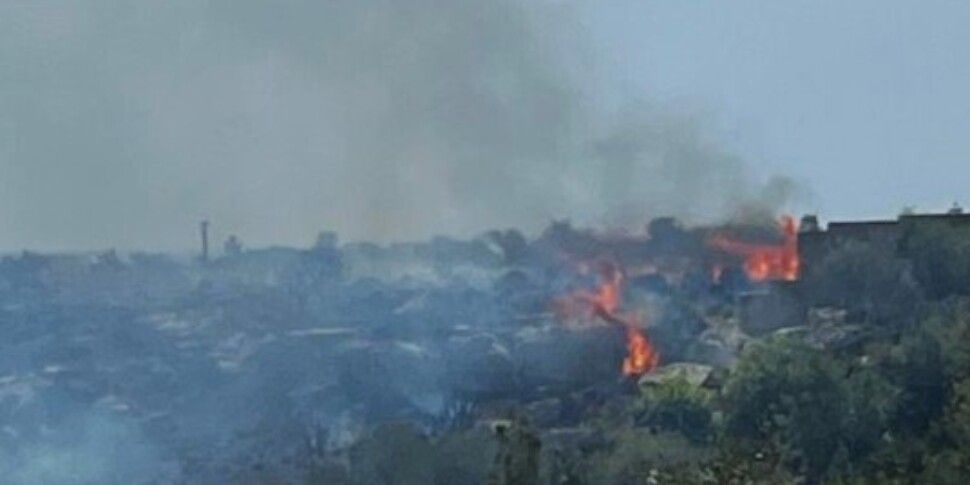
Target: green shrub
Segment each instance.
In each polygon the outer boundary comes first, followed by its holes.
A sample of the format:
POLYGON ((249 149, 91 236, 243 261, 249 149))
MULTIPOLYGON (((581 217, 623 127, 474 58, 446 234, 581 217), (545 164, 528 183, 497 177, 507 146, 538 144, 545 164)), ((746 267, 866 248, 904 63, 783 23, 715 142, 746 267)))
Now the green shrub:
POLYGON ((678 475, 683 479, 683 469, 699 469, 701 465, 710 459, 711 450, 692 445, 688 440, 679 434, 669 433, 655 434, 646 429, 630 427, 619 431, 610 437, 609 445, 592 453, 588 460, 586 482, 590 485, 622 485, 634 483, 648 483, 648 477, 657 477, 663 472, 673 475, 675 470, 682 470, 678 475))
POLYGON ((896 390, 871 367, 850 364, 832 355, 808 347, 794 340, 776 338, 755 346, 743 355, 738 367, 727 383, 724 402, 726 445, 747 452, 779 455, 786 465, 812 482, 817 482, 871 453, 879 446, 896 401, 896 390))
POLYGON ((351 453, 351 477, 355 483, 379 485, 428 485, 434 482, 434 450, 430 439, 418 430, 408 424, 389 424, 375 429, 372 434, 356 445, 351 453))
POLYGON ((681 375, 656 385, 647 386, 643 389, 638 408, 637 424, 646 425, 657 430, 679 432, 694 444, 709 442, 714 433, 712 403, 713 393, 709 390, 693 385, 681 375))

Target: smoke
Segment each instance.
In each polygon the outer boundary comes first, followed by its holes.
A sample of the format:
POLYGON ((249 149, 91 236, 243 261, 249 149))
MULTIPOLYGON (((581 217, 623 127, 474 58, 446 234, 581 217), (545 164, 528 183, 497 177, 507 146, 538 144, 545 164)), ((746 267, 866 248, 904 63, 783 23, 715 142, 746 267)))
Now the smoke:
POLYGON ((176 472, 176 468, 165 464, 152 446, 142 438, 136 427, 101 414, 92 412, 82 416, 75 416, 63 422, 55 429, 49 429, 21 443, 15 451, 0 456, 0 473, 4 478, 4 482, 13 485, 48 485, 131 484, 146 483, 176 472))
POLYGON ((319 229, 335 229, 347 239, 402 240, 441 234, 468 236, 493 227, 517 226, 535 230, 553 217, 638 223, 653 215, 676 215, 692 220, 721 217, 752 201, 782 202, 788 195, 773 184, 766 192, 738 159, 706 138, 703 123, 682 114, 635 108, 618 117, 595 103, 609 87, 594 82, 579 20, 568 3, 509 0, 351 0, 264 2, 252 0, 51 1, 12 1, 0 5, 0 185, 0 248, 185 248, 193 246, 197 220, 212 219, 217 238, 235 232, 251 244, 274 242, 306 244, 319 229))
POLYGON ((642 225, 646 218, 672 216, 691 224, 707 224, 737 218, 749 219, 767 215, 772 219, 775 212, 803 196, 800 184, 789 178, 779 176, 757 177, 740 158, 712 140, 709 127, 699 117, 688 112, 676 112, 638 104, 608 126, 601 137, 591 142, 593 164, 583 178, 596 182, 596 191, 587 191, 586 196, 592 198, 587 205, 594 208, 592 221, 604 219, 621 226, 642 225))

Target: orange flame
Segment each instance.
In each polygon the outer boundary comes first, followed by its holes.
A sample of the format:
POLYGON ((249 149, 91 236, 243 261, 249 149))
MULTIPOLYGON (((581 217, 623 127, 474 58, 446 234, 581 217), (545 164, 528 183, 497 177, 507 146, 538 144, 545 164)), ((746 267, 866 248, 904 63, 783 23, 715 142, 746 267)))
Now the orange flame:
POLYGON ((624 375, 629 376, 638 376, 649 372, 657 366, 659 362, 659 355, 651 344, 646 335, 635 326, 631 325, 627 327, 627 344, 628 354, 623 363, 622 370, 624 375))
POLYGON ((726 252, 740 256, 744 258, 744 269, 750 279, 754 281, 778 280, 793 281, 798 278, 800 265, 797 242, 797 225, 793 217, 785 215, 781 218, 780 225, 782 240, 780 244, 759 244, 733 240, 724 235, 717 235, 710 240, 711 244, 715 247, 726 252))
POLYGON ((555 307, 560 318, 574 318, 578 316, 596 317, 610 324, 620 325, 626 328, 626 334, 628 354, 623 362, 622 369, 624 376, 637 376, 650 372, 659 364, 659 354, 652 345, 648 337, 640 328, 640 323, 635 315, 619 314, 624 276, 623 272, 612 263, 604 261, 599 264, 599 284, 594 292, 578 291, 557 299, 555 307))

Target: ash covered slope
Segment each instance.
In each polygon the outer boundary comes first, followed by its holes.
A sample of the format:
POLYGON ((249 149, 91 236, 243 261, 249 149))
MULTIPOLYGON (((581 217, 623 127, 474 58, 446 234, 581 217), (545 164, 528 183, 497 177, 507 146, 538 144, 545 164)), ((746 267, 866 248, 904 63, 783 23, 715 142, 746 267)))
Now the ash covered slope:
MULTIPOLYGON (((358 240, 422 239, 441 232, 468 235, 492 226, 536 229, 552 215, 640 224, 645 211, 698 219, 719 217, 753 201, 772 205, 788 196, 787 182, 750 177, 737 159, 706 139, 696 118, 630 107, 620 118, 597 107, 598 88, 586 79, 580 28, 566 5, 503 0, 494 2, 298 1, 274 6, 252 1, 142 3, 121 9, 56 2, 58 15, 20 2, 0 5, 1 52, 15 75, 0 77, 4 127, 0 163, 13 165, 5 206, 18 209, 1 223, 3 245, 17 247, 182 247, 182 228, 195 224, 199 211, 242 234, 299 242, 323 222, 358 240), (44 190, 22 189, 35 180, 47 180, 44 190)), ((325 452, 344 449, 372 423, 401 418, 432 430, 467 418, 469 403, 576 401, 622 391, 621 367, 629 352, 626 331, 582 310, 564 326, 548 308, 556 297, 597 287, 596 277, 574 267, 605 256, 630 269, 623 309, 650 308, 643 323, 667 360, 699 355, 713 362, 728 363, 741 339, 709 332, 700 351, 691 342, 710 325, 693 304, 670 304, 668 275, 684 278, 713 305, 707 264, 692 251, 668 254, 654 276, 642 272, 639 240, 611 243, 561 225, 532 242, 512 230, 468 242, 441 239, 428 243, 244 251, 206 266, 157 255, 42 256, 28 253, 5 259, 2 270, 2 374, 5 459, 1 471, 23 483, 131 483, 145 477, 203 483, 226 481, 252 463, 287 475, 325 452), (106 460, 103 448, 129 451, 106 460)), ((552 422, 577 421, 582 405, 560 408, 552 422)), ((676 233, 696 249, 702 235, 676 233)))
MULTIPOLYGON (((374 425, 391 421, 411 422, 430 432, 498 416, 509 406, 535 404, 536 413, 556 402, 537 419, 545 426, 559 426, 580 420, 594 395, 627 395, 637 377, 655 367, 659 354, 666 363, 689 359, 719 366, 729 365, 744 337, 708 318, 711 309, 723 305, 737 290, 711 279, 710 262, 726 263, 705 230, 685 231, 669 221, 650 225, 686 242, 687 252, 673 251, 662 237, 605 238, 558 223, 533 242, 513 231, 495 231, 469 242, 440 238, 428 243, 383 246, 364 244, 337 245, 334 237, 322 237, 313 249, 239 249, 209 262, 180 261, 164 255, 23 255, 5 258, 0 268, 2 332, 0 404, 6 424, 1 442, 12 458, 2 463, 6 475, 24 483, 137 483, 144 479, 201 483, 225 482, 251 465, 287 476, 300 476, 319 458, 346 450, 374 425), (558 312, 563 298, 571 298, 571 312, 558 312), (126 450, 116 459, 103 450, 126 450)), ((742 272, 746 261, 738 256, 732 268, 742 272)))

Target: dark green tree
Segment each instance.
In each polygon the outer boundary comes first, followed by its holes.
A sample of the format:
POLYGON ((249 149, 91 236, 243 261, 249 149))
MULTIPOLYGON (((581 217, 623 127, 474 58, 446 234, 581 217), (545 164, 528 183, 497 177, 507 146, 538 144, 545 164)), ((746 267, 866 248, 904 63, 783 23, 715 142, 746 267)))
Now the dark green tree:
POLYGON ((807 282, 809 300, 816 306, 833 306, 861 312, 868 320, 880 322, 890 321, 902 322, 905 316, 910 316, 920 298, 919 287, 911 273, 910 263, 898 257, 888 249, 860 242, 850 242, 827 255, 812 272, 813 276, 807 282))
POLYGON ((899 248, 901 255, 912 261, 914 276, 929 297, 939 299, 952 295, 970 295, 970 236, 967 230, 941 222, 935 223, 909 224, 900 242, 899 248))
POLYGON ((656 385, 645 387, 640 400, 637 423, 662 431, 672 431, 680 433, 694 444, 704 443, 710 440, 714 433, 712 399, 714 394, 709 390, 691 384, 684 377, 676 377, 656 385))
POLYGON ((771 456, 777 454, 790 469, 803 476, 811 483, 818 483, 843 467, 846 462, 863 458, 879 446, 880 438, 887 428, 888 418, 894 408, 895 391, 873 368, 846 361, 788 338, 775 338, 754 346, 745 353, 725 389, 724 403, 727 446, 771 456))
POLYGON ((368 437, 357 444, 351 453, 351 475, 355 483, 373 485, 428 485, 434 483, 434 450, 430 439, 418 430, 407 424, 388 424, 378 428, 368 437))
POLYGON ((498 450, 492 470, 488 478, 488 485, 537 485, 539 481, 541 441, 536 430, 522 419, 513 419, 506 422, 499 423, 494 426, 495 435, 498 442, 498 450))

